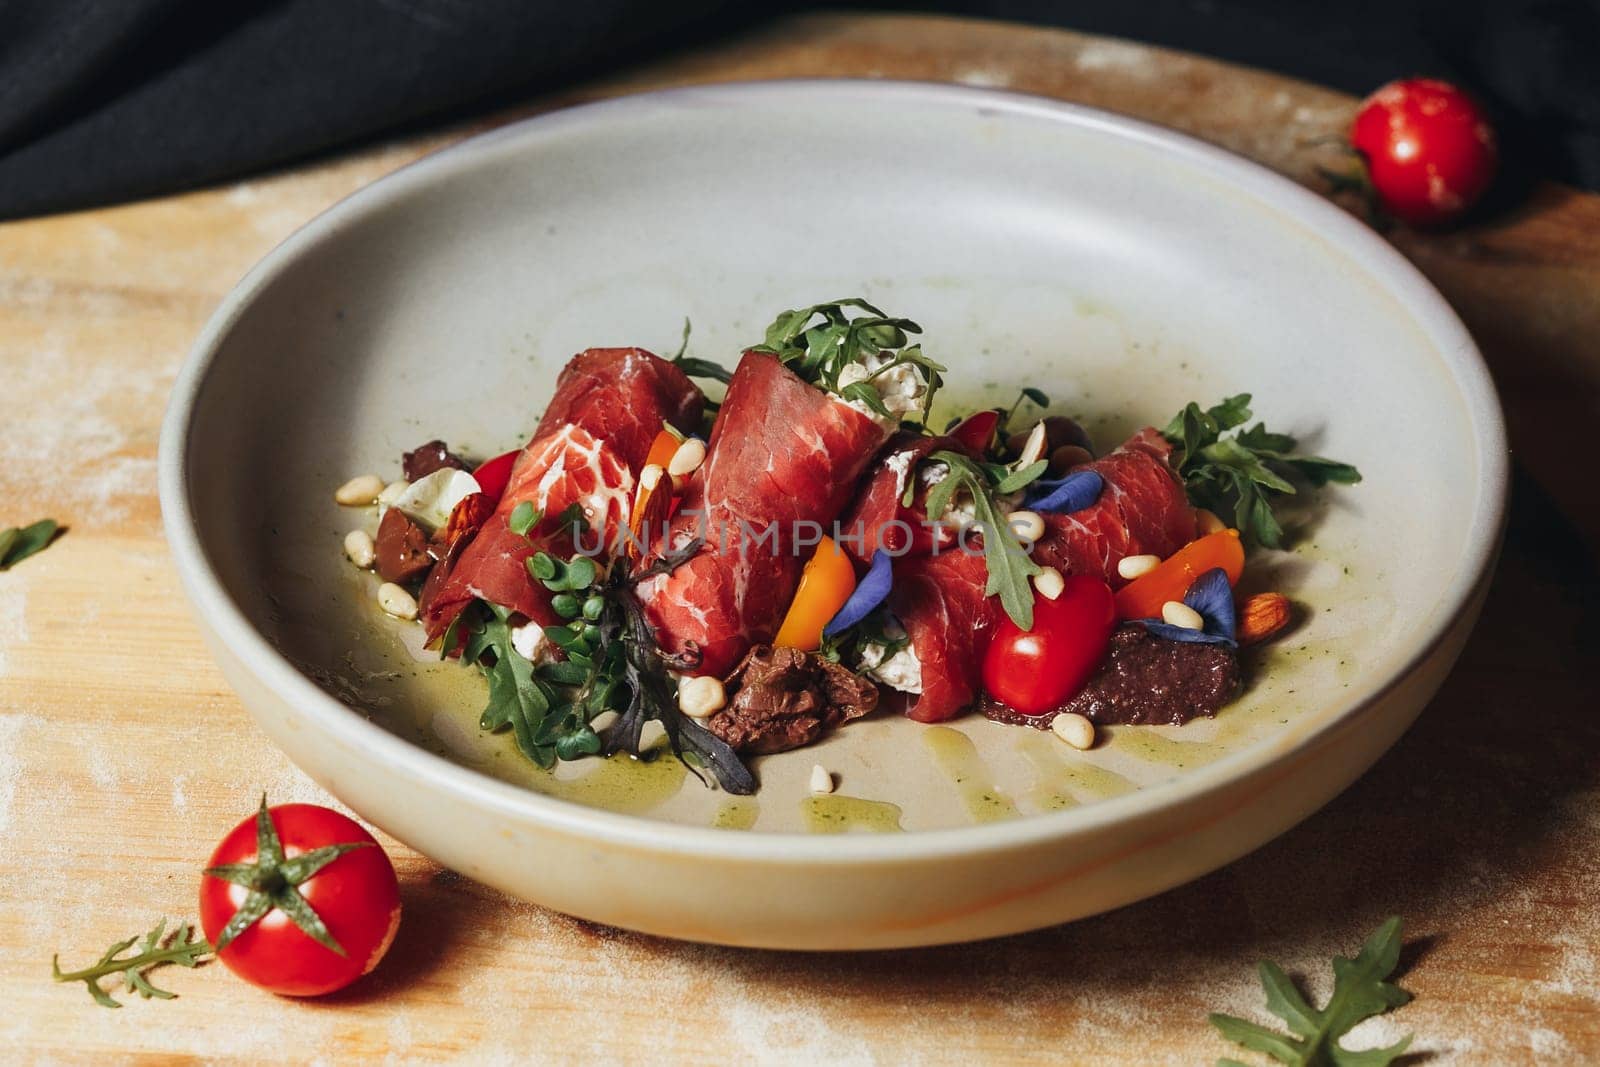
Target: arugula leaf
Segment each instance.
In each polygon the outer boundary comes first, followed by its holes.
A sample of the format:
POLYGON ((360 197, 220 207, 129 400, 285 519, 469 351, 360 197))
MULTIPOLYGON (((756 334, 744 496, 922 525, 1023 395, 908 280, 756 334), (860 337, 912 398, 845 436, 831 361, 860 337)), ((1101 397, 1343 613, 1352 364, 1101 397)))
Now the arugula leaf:
POLYGON ((764 341, 751 349, 773 354, 804 380, 848 400, 858 400, 883 417, 890 414, 870 381, 896 367, 909 364, 917 368, 927 383, 920 420, 924 423, 946 368, 923 354, 920 345, 909 344, 909 335, 922 333, 919 325, 908 319, 887 317, 883 311, 861 298, 845 299, 782 312, 765 331, 764 341), (847 366, 863 363, 870 355, 887 357, 867 380, 840 385, 840 375, 847 366), (853 318, 847 309, 866 312, 853 318))
POLYGON ((945 464, 948 474, 929 489, 926 499, 927 515, 935 518, 944 514, 959 491, 965 490, 973 500, 975 523, 983 535, 985 560, 988 574, 984 595, 998 595, 1009 617, 1024 631, 1032 628, 1034 602, 1030 578, 1041 571, 1021 545, 1004 519, 994 498, 998 489, 996 473, 958 452, 940 450, 931 454, 927 461, 945 464))
POLYGON ((886 660, 910 644, 910 637, 885 604, 880 605, 854 625, 832 635, 824 632, 818 650, 818 655, 832 662, 852 665, 860 661, 864 647, 872 643, 884 647, 882 658, 886 660))
POLYGON ((755 792, 756 781, 728 744, 680 713, 670 669, 691 669, 696 662, 663 654, 632 590, 639 579, 667 572, 696 554, 702 545, 696 540, 633 575, 621 560, 604 575, 592 559, 580 555, 563 561, 541 550, 528 559, 527 569, 552 595, 551 606, 565 622, 544 627, 545 638, 564 653, 564 660, 535 667, 510 648, 505 611, 496 608, 470 632, 463 659, 483 665, 490 684, 490 700, 482 721, 483 729, 516 729, 519 748, 542 767, 588 755, 626 753, 639 757, 643 725, 653 719, 663 723, 672 751, 692 767, 708 767, 726 791, 744 794, 755 792), (620 716, 603 742, 588 723, 606 709, 620 716))
POLYGON ((1268 547, 1281 547, 1284 533, 1272 510, 1273 498, 1297 494, 1296 478, 1313 486, 1359 483, 1361 475, 1354 466, 1317 456, 1293 456, 1297 443, 1291 435, 1271 432, 1261 423, 1227 437, 1222 435, 1243 425, 1251 418, 1250 394, 1237 394, 1206 410, 1191 401, 1161 432, 1175 447, 1175 465, 1192 503, 1233 519, 1233 525, 1250 540, 1268 547))
POLYGON ((41 551, 50 545, 62 527, 54 520, 46 518, 23 528, 12 527, 0 529, 0 571, 6 570, 28 557, 41 551))
POLYGON ((710 379, 726 384, 731 381, 732 372, 714 361, 692 357, 681 356, 671 361, 690 377, 710 379))
MULTIPOLYGON (((1009 408, 997 409, 999 416, 996 432, 1000 440, 1004 441, 1010 431, 1011 423, 1024 404, 1030 402, 1041 410, 1049 408, 1051 401, 1049 396, 1035 386, 1022 387, 1017 398, 1009 408)), ((962 420, 956 419, 951 424, 951 429, 962 420)))
POLYGON ((996 484, 996 492, 1003 494, 1010 494, 1018 492, 1041 477, 1048 470, 1049 462, 1041 459, 1028 466, 1016 471, 1003 470, 996 484))
POLYGON ((153 985, 146 975, 151 968, 170 963, 192 969, 214 954, 213 947, 200 935, 197 926, 181 922, 168 934, 164 918, 141 939, 136 937, 113 944, 94 965, 74 972, 61 972, 58 955, 52 957, 52 977, 57 982, 82 981, 97 1004, 113 1009, 122 1007, 99 983, 98 979, 121 972, 126 987, 136 992, 143 998, 174 999, 176 995, 153 985), (138 944, 133 956, 125 956, 121 954, 138 944))
POLYGON ((1208 1015, 1209 1022, 1227 1039, 1293 1067, 1387 1067, 1410 1047, 1411 1035, 1385 1048, 1355 1051, 1346 1049, 1338 1042, 1358 1023, 1409 1002, 1411 995, 1386 980, 1397 967, 1401 945, 1401 919, 1392 916, 1369 937, 1354 960, 1336 956, 1332 962, 1336 985, 1326 1007, 1319 1010, 1310 1006, 1284 971, 1276 964, 1265 960, 1257 968, 1266 996, 1266 1008, 1285 1022, 1291 1032, 1288 1036, 1247 1020, 1220 1013, 1208 1015))
POLYGON ((480 728, 494 733, 510 728, 518 748, 528 759, 545 768, 553 767, 557 758, 556 743, 565 735, 587 727, 587 720, 575 728, 570 715, 551 715, 557 697, 547 684, 537 677, 534 666, 512 646, 508 609, 487 604, 487 612, 470 623, 461 660, 479 667, 489 683, 488 701, 480 719, 480 728))
POLYGON ((690 377, 712 379, 727 385, 733 375, 725 367, 713 361, 686 356, 691 330, 690 319, 685 318, 680 348, 670 361, 690 377))

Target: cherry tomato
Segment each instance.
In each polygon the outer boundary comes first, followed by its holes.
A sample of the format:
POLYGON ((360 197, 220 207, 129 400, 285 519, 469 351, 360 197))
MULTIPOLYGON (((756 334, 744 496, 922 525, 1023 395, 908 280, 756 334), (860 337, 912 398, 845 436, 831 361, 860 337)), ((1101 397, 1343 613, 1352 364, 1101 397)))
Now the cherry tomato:
POLYGON ((218 845, 200 885, 200 918, 205 937, 219 948, 218 957, 234 974, 270 992, 293 996, 315 996, 341 989, 372 970, 387 951, 398 929, 401 909, 396 874, 386 854, 370 834, 353 820, 327 808, 303 803, 267 807, 264 799, 258 815, 240 822, 218 845), (294 862, 329 846, 349 846, 328 850, 326 863, 307 873, 307 864, 294 862), (247 924, 253 903, 265 913, 247 924), (242 909, 247 913, 229 926, 242 909), (296 915, 282 909, 286 903, 296 915))
POLYGON ((1035 596, 1033 629, 1024 632, 1007 616, 1002 617, 985 657, 983 673, 984 687, 993 698, 1026 715, 1042 715, 1057 709, 1081 689, 1105 657, 1116 618, 1113 595, 1106 582, 1089 575, 1066 576, 1062 593, 1054 600, 1035 596))
POLYGON ((848 557, 830 538, 823 536, 811 560, 807 562, 794 598, 773 644, 812 652, 820 646, 823 629, 850 597, 856 586, 855 571, 848 557))
POLYGON ((497 505, 507 488, 515 461, 521 453, 521 449, 506 453, 484 462, 473 473, 473 477, 477 481, 481 491, 491 505, 497 505))
POLYGON ((948 436, 959 442, 966 448, 976 454, 981 455, 987 452, 992 441, 999 421, 999 412, 992 409, 977 412, 967 417, 950 430, 948 436))
POLYGON ((1458 87, 1442 81, 1418 78, 1390 82, 1368 97, 1356 115, 1350 134, 1352 146, 1364 156, 1372 188, 1385 212, 1415 226, 1431 226, 1449 222, 1466 212, 1488 190, 1497 168, 1498 152, 1494 131, 1482 107, 1458 87))

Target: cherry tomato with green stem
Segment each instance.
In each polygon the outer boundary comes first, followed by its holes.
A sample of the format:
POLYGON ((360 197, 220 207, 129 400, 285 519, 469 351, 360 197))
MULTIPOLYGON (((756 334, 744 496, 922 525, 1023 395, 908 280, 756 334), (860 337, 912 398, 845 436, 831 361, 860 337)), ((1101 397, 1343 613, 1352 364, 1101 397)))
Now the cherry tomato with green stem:
POLYGON ((275 993, 292 996, 315 996, 341 989, 371 971, 385 955, 398 929, 401 910, 397 878, 386 852, 364 828, 343 814, 314 804, 287 804, 269 808, 264 797, 257 815, 241 822, 218 844, 199 886, 201 927, 223 963, 245 981, 275 993))

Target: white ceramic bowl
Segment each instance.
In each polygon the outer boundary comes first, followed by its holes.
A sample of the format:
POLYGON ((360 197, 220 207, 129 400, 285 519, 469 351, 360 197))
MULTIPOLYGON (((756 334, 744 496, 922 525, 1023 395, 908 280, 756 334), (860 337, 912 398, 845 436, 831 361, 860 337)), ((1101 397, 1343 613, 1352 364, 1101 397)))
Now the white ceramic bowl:
POLYGON ((680 938, 763 946, 852 949, 983 938, 1077 918, 1155 893, 1225 864, 1295 824, 1346 786, 1394 742, 1437 688, 1474 622, 1501 531, 1507 471, 1501 418, 1486 371, 1459 321, 1418 273, 1369 230, 1305 190, 1245 161, 1177 134, 1096 111, 995 92, 908 83, 796 82, 680 90, 555 112, 461 144, 373 184, 307 225, 249 274, 207 325, 175 388, 162 439, 160 495, 179 572, 221 666, 264 730, 307 772, 367 819, 452 868, 518 895, 593 920, 680 938), (1301 551, 1259 559, 1249 581, 1286 590, 1306 606, 1307 624, 1254 663, 1251 691, 1212 723, 1113 732, 1109 744, 1080 756, 1039 733, 968 720, 939 735, 906 720, 867 719, 808 751, 765 759, 754 830, 711 829, 724 800, 661 763, 537 774, 472 727, 482 686, 469 672, 412 659, 413 636, 373 607, 371 578, 341 560, 340 535, 364 517, 333 506, 330 490, 354 472, 397 473, 399 451, 435 435, 483 455, 522 443, 562 361, 584 346, 634 344, 671 351, 685 315, 694 320, 694 354, 731 360, 778 309, 857 292, 924 323, 928 352, 951 366, 952 400, 977 404, 1034 383, 1110 437, 1171 414, 1185 401, 1250 390, 1260 416, 1361 467, 1367 480, 1308 509, 1301 551), (841 793, 897 805, 906 833, 809 835, 803 783, 814 761, 840 774, 841 793))

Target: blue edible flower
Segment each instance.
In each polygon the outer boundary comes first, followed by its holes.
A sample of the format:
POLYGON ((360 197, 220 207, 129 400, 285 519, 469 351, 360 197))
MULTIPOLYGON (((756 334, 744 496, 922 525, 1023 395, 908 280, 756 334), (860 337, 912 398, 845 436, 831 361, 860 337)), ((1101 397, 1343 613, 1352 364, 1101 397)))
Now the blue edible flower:
POLYGON ((1190 643, 1213 643, 1236 647, 1236 616, 1234 600, 1227 574, 1222 568, 1213 568, 1198 577, 1191 585, 1182 602, 1197 612, 1204 619, 1204 628, 1198 631, 1169 624, 1159 619, 1136 620, 1151 633, 1165 639, 1190 643))
POLYGON ((1104 480, 1100 474, 1091 470, 1078 470, 1056 480, 1038 480, 1031 485, 1026 498, 1029 507, 1034 511, 1068 514, 1088 508, 1097 502, 1104 488, 1104 480))
POLYGON ((881 548, 875 550, 868 570, 845 603, 823 630, 824 637, 833 637, 860 622, 886 599, 892 586, 892 557, 881 548))

